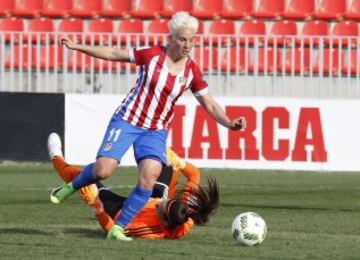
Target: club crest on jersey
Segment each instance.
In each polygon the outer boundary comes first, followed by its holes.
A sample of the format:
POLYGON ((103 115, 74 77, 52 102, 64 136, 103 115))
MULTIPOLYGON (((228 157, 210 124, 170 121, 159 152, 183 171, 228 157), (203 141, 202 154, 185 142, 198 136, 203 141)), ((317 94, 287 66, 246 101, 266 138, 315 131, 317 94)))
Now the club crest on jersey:
POLYGON ((106 151, 110 151, 112 148, 112 143, 105 143, 103 146, 103 150, 106 151))
POLYGON ((186 83, 187 79, 186 77, 179 77, 179 83, 180 85, 184 85, 186 83))

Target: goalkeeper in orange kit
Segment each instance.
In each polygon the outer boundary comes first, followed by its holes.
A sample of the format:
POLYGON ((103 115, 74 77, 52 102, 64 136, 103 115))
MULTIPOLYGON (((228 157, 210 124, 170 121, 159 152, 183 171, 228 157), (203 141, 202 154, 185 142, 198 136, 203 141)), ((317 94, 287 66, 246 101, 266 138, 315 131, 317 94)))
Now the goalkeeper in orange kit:
MULTIPOLYGON (((219 205, 219 189, 215 178, 209 178, 205 187, 199 186, 200 180, 200 173, 198 169, 190 163, 178 157, 172 150, 168 148, 167 153, 168 166, 164 167, 158 180, 154 188, 151 198, 145 206, 125 228, 125 231, 128 236, 152 239, 173 238, 179 238, 187 234, 190 230, 193 224, 204 224, 208 222, 210 216, 215 212, 219 205), (179 170, 186 178, 186 183, 181 193, 176 193, 177 182, 179 175, 179 170)), ((82 200, 92 208, 103 230, 107 232, 111 229, 120 213, 126 197, 120 196, 114 193, 109 190, 99 182, 82 188, 78 192, 82 200)), ((54 133, 49 136, 48 143, 49 154, 55 169, 59 175, 65 182, 69 182, 82 171, 80 168, 67 164, 62 155, 60 137, 54 133)))

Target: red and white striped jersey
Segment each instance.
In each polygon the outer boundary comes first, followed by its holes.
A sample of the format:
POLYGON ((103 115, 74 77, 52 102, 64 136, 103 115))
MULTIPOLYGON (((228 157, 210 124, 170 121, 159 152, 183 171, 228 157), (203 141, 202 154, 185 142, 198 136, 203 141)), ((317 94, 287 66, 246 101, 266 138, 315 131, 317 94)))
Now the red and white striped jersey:
POLYGON ((143 47, 130 50, 130 57, 131 61, 136 63, 137 66, 140 66, 139 74, 135 85, 130 91, 117 110, 116 114, 129 123, 140 128, 154 130, 167 129, 173 115, 175 103, 185 90, 190 89, 195 96, 202 95, 208 93, 208 85, 202 78, 202 73, 198 67, 190 57, 189 57, 184 69, 177 75, 170 74, 165 61, 166 55, 166 47, 162 46, 154 46, 152 47, 143 47))

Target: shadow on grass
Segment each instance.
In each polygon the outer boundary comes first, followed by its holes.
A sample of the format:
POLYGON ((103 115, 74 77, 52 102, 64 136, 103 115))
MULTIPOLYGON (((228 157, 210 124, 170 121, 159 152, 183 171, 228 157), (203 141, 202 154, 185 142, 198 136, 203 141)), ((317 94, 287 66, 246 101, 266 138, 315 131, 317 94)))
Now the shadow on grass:
POLYGON ((329 208, 309 207, 299 206, 279 205, 258 205, 244 204, 226 203, 222 203, 221 206, 222 207, 228 208, 233 207, 243 207, 259 209, 276 209, 295 210, 306 210, 325 211, 332 211, 351 212, 356 212, 360 210, 358 209, 349 209, 329 208))
POLYGON ((22 205, 28 206, 35 203, 37 204, 41 204, 46 205, 46 204, 52 206, 49 202, 49 200, 47 199, 15 199, 11 200, 8 200, 0 202, 0 205, 4 205, 5 206, 10 205, 10 206, 15 204, 17 205, 24 206, 22 205))
POLYGON ((105 234, 99 230, 95 230, 84 228, 64 228, 60 230, 62 231, 62 233, 69 235, 73 235, 78 237, 97 238, 104 238, 105 236, 105 234))
POLYGON ((60 231, 46 231, 38 229, 15 228, 14 228, 0 228, 0 234, 8 234, 29 235, 37 235, 54 236, 58 235, 60 233, 68 235, 70 235, 78 237, 97 238, 103 238, 106 236, 99 230, 95 230, 84 228, 63 228, 58 230, 60 231))
POLYGON ((53 235, 56 233, 52 232, 49 232, 41 230, 35 229, 14 228, 13 228, 0 228, 0 234, 15 234, 32 235, 53 235))

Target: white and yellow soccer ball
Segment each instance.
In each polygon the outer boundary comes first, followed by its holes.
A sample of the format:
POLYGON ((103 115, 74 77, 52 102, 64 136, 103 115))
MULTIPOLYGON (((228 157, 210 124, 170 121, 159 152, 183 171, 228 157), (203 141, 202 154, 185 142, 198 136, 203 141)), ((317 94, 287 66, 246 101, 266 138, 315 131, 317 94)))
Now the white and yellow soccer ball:
POLYGON ((246 212, 238 215, 233 221, 231 229, 232 235, 234 239, 238 244, 243 245, 250 246, 257 245, 262 243, 266 237, 267 233, 267 227, 266 223, 262 217, 258 214, 254 212, 246 212))

